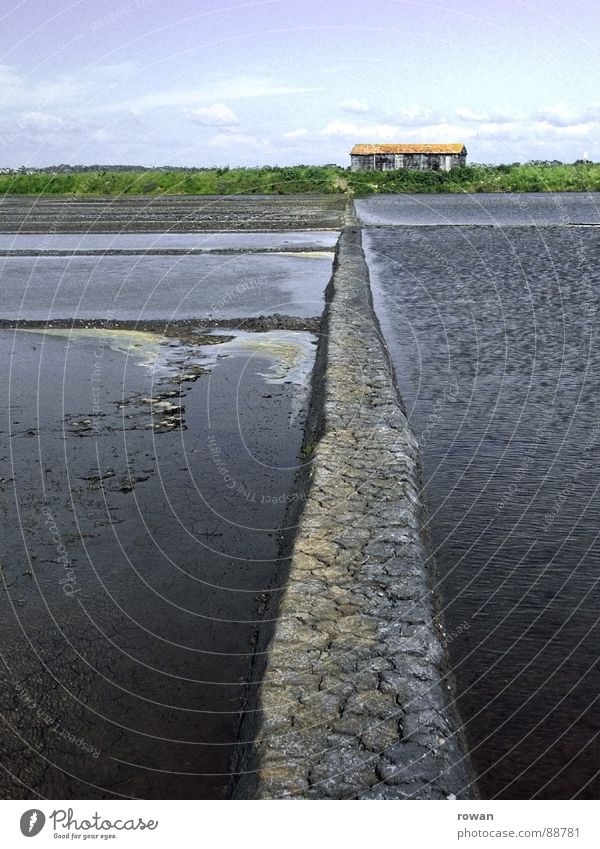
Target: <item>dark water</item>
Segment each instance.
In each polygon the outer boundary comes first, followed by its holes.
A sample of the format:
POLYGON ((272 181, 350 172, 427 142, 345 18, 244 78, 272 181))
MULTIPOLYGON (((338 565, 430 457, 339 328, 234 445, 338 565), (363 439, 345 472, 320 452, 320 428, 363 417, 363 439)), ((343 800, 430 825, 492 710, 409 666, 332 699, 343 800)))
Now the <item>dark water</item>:
MULTIPOLYGON (((600 233, 593 228, 512 226, 491 228, 400 227, 365 230, 364 238, 377 308, 413 428, 421 443, 432 532, 444 600, 449 649, 459 691, 458 706, 464 721, 483 798, 598 798, 600 794, 600 658, 600 511, 597 491, 600 480, 600 354, 598 347, 600 233)), ((596 215, 592 204, 577 207, 580 217, 596 215)), ((437 206, 452 218, 454 197, 437 206)), ((547 198, 548 221, 553 220, 555 202, 547 198)), ((540 199, 536 199, 535 214, 542 219, 540 199)))
POLYGON ((461 225, 468 224, 486 226, 519 225, 535 225, 539 226, 581 224, 600 225, 600 202, 595 193, 571 192, 567 193, 505 193, 457 194, 408 194, 373 197, 355 202, 362 220, 367 225, 393 226, 402 225, 461 225))
POLYGON ((5 406, 0 427, 0 512, 3 530, 0 585, 0 714, 2 718, 0 795, 4 798, 212 798, 227 796, 245 683, 252 675, 251 658, 265 603, 284 583, 286 562, 281 553, 281 534, 299 457, 315 339, 307 333, 234 334, 182 339, 115 331, 35 332, 0 330, 1 386, 5 406))

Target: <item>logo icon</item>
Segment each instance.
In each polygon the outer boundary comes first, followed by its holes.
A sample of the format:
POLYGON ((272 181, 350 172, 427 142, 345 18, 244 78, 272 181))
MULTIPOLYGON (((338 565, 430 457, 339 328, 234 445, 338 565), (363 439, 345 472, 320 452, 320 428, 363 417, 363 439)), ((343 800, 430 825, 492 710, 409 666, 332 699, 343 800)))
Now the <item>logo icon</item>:
POLYGON ((44 827, 46 818, 43 812, 38 809, 31 809, 22 814, 20 821, 20 826, 22 834, 27 837, 32 837, 38 835, 44 827))

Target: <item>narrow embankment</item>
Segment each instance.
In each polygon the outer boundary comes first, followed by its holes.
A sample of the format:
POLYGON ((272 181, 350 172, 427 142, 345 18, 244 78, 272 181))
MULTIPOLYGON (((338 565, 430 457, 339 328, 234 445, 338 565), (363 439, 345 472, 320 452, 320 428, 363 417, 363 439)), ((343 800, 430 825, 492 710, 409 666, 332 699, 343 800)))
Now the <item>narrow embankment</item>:
POLYGON ((262 673, 260 704, 248 712, 242 726, 242 739, 255 738, 254 746, 236 765, 240 775, 235 791, 236 797, 345 799, 469 798, 475 795, 456 716, 451 712, 450 691, 431 581, 420 480, 418 446, 405 417, 372 306, 368 274, 358 225, 351 213, 340 238, 317 361, 308 447, 313 451, 307 498, 293 545, 291 572, 267 655, 259 644, 256 673, 262 673))

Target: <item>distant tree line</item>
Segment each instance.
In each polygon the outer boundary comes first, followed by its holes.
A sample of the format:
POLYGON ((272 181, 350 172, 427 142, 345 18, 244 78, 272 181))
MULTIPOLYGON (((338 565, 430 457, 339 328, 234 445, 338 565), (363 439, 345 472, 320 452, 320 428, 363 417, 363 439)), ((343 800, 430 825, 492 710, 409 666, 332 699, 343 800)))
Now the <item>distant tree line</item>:
POLYGON ((8 194, 118 196, 123 195, 178 195, 289 194, 299 193, 342 194, 357 196, 379 193, 506 192, 585 191, 600 191, 600 164, 582 160, 569 164, 553 161, 538 161, 497 165, 471 164, 448 172, 403 170, 354 172, 337 165, 270 166, 251 168, 198 168, 164 167, 148 169, 140 166, 76 166, 64 165, 33 170, 19 169, 10 173, 0 173, 0 193, 8 194))

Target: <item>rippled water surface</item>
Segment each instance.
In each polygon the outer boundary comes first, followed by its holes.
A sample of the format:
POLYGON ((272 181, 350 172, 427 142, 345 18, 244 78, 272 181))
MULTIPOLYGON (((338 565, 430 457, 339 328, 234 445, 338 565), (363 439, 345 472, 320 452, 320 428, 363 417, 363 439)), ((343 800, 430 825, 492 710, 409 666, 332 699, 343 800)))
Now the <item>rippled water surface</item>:
POLYGON ((600 201, 593 193, 571 192, 564 193, 407 194, 381 196, 358 200, 356 204, 362 220, 367 225, 459 225, 472 224, 485 226, 520 225, 534 224, 538 226, 584 224, 600 225, 600 201))
MULTIPOLYGON (((558 226, 460 227, 401 226, 366 229, 364 237, 376 305, 413 429, 421 442, 432 533, 440 578, 451 659, 458 684, 458 705, 464 721, 483 797, 599 798, 600 792, 600 744, 597 738, 600 694, 600 622, 600 561, 598 489, 600 466, 600 355, 597 344, 599 235, 595 228, 558 226)), ((578 207, 579 217, 596 215, 593 203, 578 207)), ((546 197, 548 225, 554 220, 555 201, 546 197)), ((381 208, 393 218, 393 203, 386 199, 381 208)), ((455 213, 451 197, 445 210, 449 218, 455 213)), ((534 212, 543 223, 539 198, 534 212)), ((368 215, 378 215, 374 201, 368 215)))

